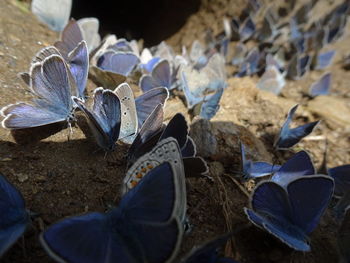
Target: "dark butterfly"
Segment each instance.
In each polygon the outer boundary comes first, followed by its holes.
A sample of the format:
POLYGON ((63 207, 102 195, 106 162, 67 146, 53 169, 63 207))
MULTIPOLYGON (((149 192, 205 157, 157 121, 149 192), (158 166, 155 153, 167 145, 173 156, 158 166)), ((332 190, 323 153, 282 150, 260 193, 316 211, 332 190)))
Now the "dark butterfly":
POLYGON ((0 209, 1 213, 0 222, 0 257, 22 236, 30 222, 30 214, 26 209, 24 200, 21 194, 12 184, 8 182, 4 176, 0 174, 0 209))
POLYGON ((184 258, 181 262, 182 263, 236 263, 238 262, 230 258, 222 257, 219 256, 218 253, 219 248, 225 245, 225 243, 229 240, 232 235, 233 234, 226 234, 224 235, 219 237, 215 239, 210 241, 199 247, 192 249, 192 250, 189 255, 184 258))
POLYGON ((94 101, 91 110, 87 108, 86 104, 81 100, 79 98, 73 97, 74 102, 76 103, 79 109, 83 112, 86 117, 88 124, 95 139, 97 143, 100 147, 106 151, 113 151, 116 145, 115 144, 118 139, 120 134, 121 122, 121 109, 120 100, 117 95, 110 90, 105 90, 102 88, 97 88, 94 92, 94 101))
POLYGON ((333 180, 329 176, 317 175, 311 175, 307 176, 293 176, 285 180, 282 177, 283 184, 273 180, 263 182, 257 185, 251 197, 251 209, 245 208, 245 212, 252 223, 268 232, 293 249, 300 251, 310 251, 310 246, 307 242, 309 234, 315 229, 319 222, 328 205, 333 193, 334 184, 333 180))
POLYGON ((280 169, 281 167, 280 165, 276 165, 264 162, 253 162, 253 161, 246 158, 244 143, 240 143, 241 153, 241 158, 242 176, 243 180, 246 180, 253 179, 269 175, 274 173, 280 169))
POLYGON ((315 127, 319 122, 320 121, 317 121, 305 124, 292 129, 289 127, 295 113, 298 107, 298 104, 291 108, 288 114, 287 118, 282 127, 278 135, 276 141, 275 139, 274 147, 278 149, 286 149, 291 147, 298 143, 299 141, 311 133, 315 127))
POLYGON ((52 225, 40 235, 40 240, 43 246, 52 258, 59 262, 66 262, 77 263, 84 262, 88 263, 111 262, 150 262, 155 263, 172 262, 178 251, 182 239, 183 229, 181 222, 183 214, 186 209, 186 188, 183 167, 177 143, 174 139, 170 138, 165 141, 156 153, 160 158, 165 154, 171 154, 171 160, 162 159, 148 171, 140 182, 123 196, 118 207, 114 208, 106 213, 99 213, 95 212, 62 220, 52 225))
POLYGON ((185 170, 185 174, 188 176, 193 176, 204 175, 209 171, 205 161, 201 158, 196 156, 196 147, 192 139, 188 135, 188 127, 185 119, 183 115, 179 113, 174 116, 169 122, 167 126, 163 125, 163 107, 160 103, 146 120, 140 130, 129 150, 128 155, 128 168, 142 157, 151 151, 159 141, 171 137, 176 139, 181 150, 181 154, 183 159, 185 170))

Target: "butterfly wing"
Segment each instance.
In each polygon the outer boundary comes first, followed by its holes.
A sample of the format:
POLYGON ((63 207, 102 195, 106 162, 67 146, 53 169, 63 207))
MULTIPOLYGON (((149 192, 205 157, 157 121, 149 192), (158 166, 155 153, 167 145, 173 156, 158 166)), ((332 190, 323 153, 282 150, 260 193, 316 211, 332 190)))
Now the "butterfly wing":
POLYGON ((183 160, 185 175, 187 177, 199 177, 208 174, 209 170, 209 169, 206 162, 200 157, 188 157, 181 159, 183 160))
POLYGON ((261 183, 256 187, 252 196, 251 203, 252 210, 245 208, 245 212, 248 218, 252 223, 261 228, 264 229, 292 248, 301 251, 309 251, 310 247, 306 242, 306 236, 298 226, 294 225, 290 218, 292 218, 292 214, 287 193, 282 186, 270 181, 266 181, 261 183))
POLYGON ((86 117, 90 128, 93 134, 98 145, 102 148, 107 151, 114 150, 115 146, 115 143, 119 137, 121 122, 120 102, 118 97, 113 92, 109 90, 104 90, 103 88, 99 88, 94 91, 94 102, 93 106, 92 111, 88 109, 82 101, 77 98, 73 98, 74 102, 76 103, 80 110, 82 110, 86 117))
POLYGON ((77 47, 77 46, 83 39, 82 33, 77 22, 73 19, 71 19, 67 25, 65 27, 61 34, 61 40, 56 42, 55 42, 54 46, 59 50, 63 57, 67 60, 68 58, 68 54, 77 47))
POLYGON ((36 15, 39 20, 55 31, 61 31, 68 22, 70 16, 72 4, 72 0, 33 0, 31 6, 31 11, 36 15))
POLYGON ((145 92, 141 95, 136 98, 135 101, 137 113, 138 122, 138 126, 141 127, 145 121, 150 115, 157 105, 162 104, 164 108, 164 106, 169 96, 169 93, 167 89, 163 87, 158 87, 160 88, 154 88, 145 92))
POLYGON ((158 141, 160 136, 163 131, 163 118, 164 114, 163 109, 163 104, 158 104, 143 124, 135 139, 129 149, 128 154, 128 165, 134 163, 137 159, 139 157, 151 150, 158 141))
POLYGON ((326 68, 331 64, 332 64, 333 59, 335 54, 336 54, 336 50, 330 50, 332 51, 325 52, 318 55, 317 58, 315 69, 318 70, 322 70, 326 68))
POLYGON ((299 142, 302 139, 311 133, 315 127, 319 122, 320 121, 315 121, 292 129, 288 129, 288 131, 284 134, 284 138, 281 138, 278 143, 278 148, 280 149, 284 149, 289 148, 293 146, 299 142))
POLYGON ((120 52, 112 51, 113 50, 105 52, 99 59, 98 62, 97 66, 103 70, 109 71, 126 76, 128 76, 139 62, 139 58, 134 54, 130 52, 120 52))
POLYGON ((164 87, 168 89, 168 90, 172 89, 171 84, 172 86, 172 79, 170 65, 169 61, 165 59, 162 59, 155 65, 152 71, 152 77, 157 85, 156 87, 164 87))
MULTIPOLYGON (((145 175, 138 185, 125 194, 120 204, 120 208, 130 224, 132 224, 132 229, 143 249, 145 256, 148 260, 143 262, 170 262, 177 253, 182 237, 182 227, 179 219, 183 217, 180 212, 186 205, 185 191, 184 176, 183 172, 178 174, 178 170, 175 166, 180 164, 181 160, 177 158, 178 163, 165 161, 149 171, 145 175)), ((158 152, 166 153, 170 148, 162 146, 158 152)), ((176 147, 176 142, 172 141, 173 147, 176 147)))
POLYGON ((307 234, 313 231, 318 224, 322 215, 323 215, 330 201, 333 194, 334 184, 332 177, 321 175, 313 175, 311 176, 306 176, 300 177, 289 183, 287 187, 292 213, 292 219, 295 224, 307 234))
POLYGON ((339 197, 350 191, 350 165, 344 165, 340 166, 328 169, 328 174, 334 179, 335 187, 334 194, 339 197))
POLYGON ((89 56, 87 46, 85 41, 81 41, 76 48, 71 51, 68 55, 68 60, 70 68, 70 70, 75 80, 76 85, 77 89, 77 96, 80 98, 84 98, 84 94, 86 87, 88 75, 89 67, 89 56))
POLYGON ((326 73, 317 81, 310 86, 309 93, 312 97, 315 97, 321 95, 328 95, 331 85, 331 73, 326 73))
MULTIPOLYGON (((185 184, 184 169, 180 151, 179 147, 176 140, 171 137, 162 140, 149 152, 138 159, 129 169, 124 180, 123 191, 126 192, 133 188, 134 186, 143 181, 143 177, 148 174, 149 169, 151 171, 156 167, 165 162, 170 163, 172 174, 175 181, 176 189, 176 197, 179 197, 179 200, 176 200, 176 204, 174 210, 176 215, 180 215, 181 222, 185 219, 186 207, 186 203, 185 184)), ((161 215, 161 212, 156 212, 161 215)))
POLYGON ((181 113, 177 113, 169 122, 162 134, 159 140, 161 140, 167 138, 172 137, 176 139, 180 148, 184 147, 187 141, 188 135, 188 126, 184 116, 181 113))
POLYGON ((26 228, 30 221, 30 217, 25 209, 25 204, 23 198, 21 194, 14 186, 9 183, 3 175, 0 175, 0 210, 1 214, 0 223, 0 256, 2 256, 5 252, 12 244, 16 242, 19 237, 23 234, 26 228))
POLYGON ((205 97, 201 106, 200 116, 205 119, 209 120, 215 116, 220 107, 220 105, 219 103, 222 96, 224 90, 223 87, 223 86, 227 85, 223 82, 220 82, 219 85, 220 87, 214 94, 208 95, 205 97))
POLYGON ((80 27, 83 38, 86 42, 87 43, 88 51, 90 52, 95 49, 99 45, 101 41, 101 37, 98 33, 99 27, 99 21, 97 18, 93 17, 86 17, 88 18, 83 18, 78 20, 77 23, 80 27))
POLYGON ((121 123, 120 134, 119 136, 123 142, 131 144, 135 138, 138 128, 138 123, 137 114, 134 96, 132 91, 130 87, 127 83, 123 83, 118 86, 114 91, 114 92, 118 97, 120 101, 121 107, 121 123))
POLYGON ((62 58, 56 55, 52 55, 44 60, 42 63, 37 63, 32 67, 30 75, 30 86, 33 92, 41 98, 33 101, 33 105, 23 103, 13 104, 3 108, 1 113, 6 117, 3 121, 3 127, 11 129, 21 129, 41 126, 53 123, 60 122, 67 120, 71 114, 73 107, 71 97, 71 84, 69 80, 69 72, 66 64, 62 58))
POLYGON ((120 262, 126 263, 129 262, 133 262, 121 237, 115 234, 111 230, 111 226, 107 220, 106 215, 99 213, 90 213, 85 215, 67 218, 52 225, 41 234, 40 239, 41 244, 49 255, 58 262, 68 262, 75 263, 84 262, 88 263, 105 262, 112 262, 116 259, 120 262))
POLYGON ((252 162, 249 173, 253 178, 261 177, 272 174, 278 171, 281 167, 280 165, 276 165, 265 162, 252 162))
POLYGON ((316 170, 311 159, 311 158, 308 153, 304 151, 300 151, 294 155, 284 164, 281 167, 273 176, 271 179, 275 182, 281 185, 287 185, 289 182, 297 177, 307 175, 312 175, 316 174, 316 170))
POLYGON ((181 148, 181 154, 183 158, 189 157, 193 157, 195 156, 197 152, 196 151, 196 146, 192 138, 188 136, 187 137, 187 141, 185 145, 181 148))

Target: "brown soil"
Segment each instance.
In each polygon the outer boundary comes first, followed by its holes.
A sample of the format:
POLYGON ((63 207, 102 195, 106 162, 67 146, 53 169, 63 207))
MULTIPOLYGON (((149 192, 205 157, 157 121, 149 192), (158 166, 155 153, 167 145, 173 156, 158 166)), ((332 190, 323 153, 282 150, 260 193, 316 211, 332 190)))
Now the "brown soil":
MULTIPOLYGON (((40 214, 23 238, 23 242, 19 241, 2 257, 2 262, 52 262, 38 243, 38 234, 45 227, 64 217, 91 211, 104 211, 108 205, 118 203, 120 184, 124 176, 126 147, 121 145, 116 152, 107 156, 88 140, 78 128, 73 127, 73 132, 68 140, 69 131, 66 129, 37 144, 24 146, 15 144, 9 132, 0 128, 0 170, 22 193, 30 210, 40 214)), ((233 148, 220 138, 226 148, 225 156, 207 158, 213 182, 205 178, 188 180, 188 214, 193 227, 191 232, 185 236, 181 255, 193 247, 230 229, 236 231, 231 246, 227 246, 225 252, 241 262, 307 262, 328 263, 337 261, 337 255, 335 239, 337 225, 328 210, 317 229, 311 236, 312 251, 308 253, 295 252, 264 232, 248 224, 242 208, 248 205, 247 189, 250 185, 242 185, 232 178, 233 171, 239 170, 239 153, 235 149, 239 136, 232 136, 233 148)), ((308 100, 302 96, 311 82, 323 73, 314 71, 302 80, 294 82, 289 81, 282 95, 288 99, 270 99, 259 93, 253 95, 246 106, 242 97, 236 95, 235 105, 231 105, 235 93, 241 92, 246 80, 231 79, 227 94, 234 94, 222 102, 222 111, 213 121, 213 125, 229 127, 234 124, 224 118, 225 110, 233 114, 241 136, 242 131, 251 132, 244 138, 257 146, 256 139, 264 149, 255 151, 254 158, 273 159, 284 162, 292 153, 274 154, 271 145, 271 137, 279 128, 290 105, 300 103, 304 106, 298 114, 297 123, 302 124, 320 117, 308 111, 308 100)), ((3 0, 0 9, 0 107, 20 101, 28 101, 31 97, 25 86, 17 76, 17 72, 28 71, 31 57, 41 48, 51 44, 59 37, 38 22, 22 3, 12 0, 3 0)), ((188 45, 196 38, 201 37, 205 29, 209 27, 218 33, 223 15, 239 14, 245 1, 224 0, 208 1, 203 0, 201 8, 198 13, 190 17, 186 25, 175 35, 168 40, 178 50, 182 44, 188 45)), ((330 167, 342 164, 350 163, 350 150, 349 125, 334 123, 329 119, 325 118, 314 134, 327 137, 329 157, 328 163, 330 167)), ((339 63, 334 63, 330 70, 333 74, 334 82, 331 96, 340 99, 346 99, 345 105, 350 108, 348 80, 350 76, 350 71, 344 71, 339 63)), ((297 147, 308 150, 314 158, 316 165, 321 163, 324 150, 324 140, 305 140, 297 147)), ((333 45, 338 51, 337 62, 349 51, 350 38, 348 32, 342 40, 333 45)), ((168 116, 175 114, 175 109, 183 109, 183 104, 174 99, 168 102, 168 116)), ((327 1, 320 1, 324 11, 329 10, 327 1)), ((253 86, 257 78, 248 79, 247 85, 253 86)), ((90 93, 95 86, 89 82, 90 93)))

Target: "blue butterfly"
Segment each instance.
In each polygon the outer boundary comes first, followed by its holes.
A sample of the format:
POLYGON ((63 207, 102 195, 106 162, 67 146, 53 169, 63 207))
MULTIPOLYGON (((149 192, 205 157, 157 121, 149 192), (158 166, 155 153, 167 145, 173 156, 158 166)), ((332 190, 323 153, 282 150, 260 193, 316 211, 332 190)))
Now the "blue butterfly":
POLYGON ((26 209, 24 200, 21 194, 13 185, 9 183, 3 175, 0 175, 0 209, 1 213, 0 222, 0 257, 22 236, 30 222, 30 214, 26 209))
POLYGON ((186 190, 184 173, 178 146, 175 140, 170 138, 159 147, 156 155, 160 158, 158 164, 153 166, 136 185, 122 197, 118 207, 114 208, 106 213, 95 212, 64 219, 52 225, 41 234, 40 239, 41 243, 50 256, 57 261, 64 262, 78 263, 83 262, 87 263, 112 262, 150 262, 155 263, 172 262, 177 254, 183 236, 182 214, 186 209, 186 190), (162 155, 170 155, 173 160, 163 160, 162 155))
POLYGON ((264 181, 257 185, 251 197, 251 209, 247 208, 244 209, 248 218, 252 223, 268 232, 293 249, 300 251, 310 251, 310 245, 307 243, 309 234, 315 229, 319 222, 328 205, 333 193, 334 184, 333 180, 329 176, 317 175, 310 175, 308 176, 295 176, 288 178, 287 183, 282 185, 275 181, 264 181))
POLYGON ((83 101, 76 97, 73 97, 73 99, 79 109, 83 112, 86 117, 88 124, 93 135, 97 143, 100 147, 106 151, 113 151, 116 145, 115 144, 119 137, 121 125, 121 109, 120 100, 117 95, 110 90, 105 90, 102 88, 97 88, 94 92, 94 100, 93 105, 91 110, 87 108, 86 104, 83 101))
POLYGON ((331 85, 332 78, 331 73, 326 73, 317 81, 311 85, 309 89, 309 93, 311 97, 315 97, 321 95, 328 95, 331 85))
POLYGON ((218 249, 223 246, 232 235, 233 234, 226 234, 208 242, 201 246, 197 248, 192 249, 192 250, 189 255, 184 258, 181 262, 182 263, 237 263, 237 261, 233 260, 234 259, 221 257, 218 254, 218 249))
POLYGON ((208 95, 204 97, 203 102, 201 106, 200 115, 203 119, 205 119, 209 120, 215 116, 218 111, 220 107, 220 105, 219 103, 223 94, 224 90, 224 88, 223 87, 219 87, 217 91, 213 94, 208 95))
POLYGON ((241 153, 241 158, 242 176, 244 180, 254 179, 272 174, 279 170, 282 167, 279 165, 270 164, 265 162, 253 162, 252 160, 248 160, 246 157, 245 151, 245 147, 243 143, 240 143, 241 153))
POLYGON ((176 73, 172 72, 169 61, 165 59, 161 59, 154 65, 151 74, 144 74, 140 79, 139 85, 142 91, 145 92, 153 88, 160 87, 164 87, 170 90, 174 88, 175 88, 175 79, 176 73))
POLYGON ((163 107, 160 103, 145 121, 131 146, 129 147, 127 162, 128 160, 128 167, 130 167, 143 156, 152 151, 157 143, 168 138, 175 138, 181 150, 181 154, 185 169, 185 173, 187 177, 204 175, 208 173, 208 168, 206 162, 200 157, 196 156, 196 146, 192 139, 188 134, 188 125, 183 115, 179 113, 172 118, 166 126, 163 123, 163 107))
POLYGON ((139 65, 141 69, 145 70, 147 73, 151 73, 156 64, 160 61, 161 58, 159 57, 154 57, 152 58, 148 61, 149 62, 143 64, 142 62, 140 65, 139 65))
POLYGON ((345 216, 342 222, 341 226, 338 231, 338 235, 337 239, 338 247, 340 252, 341 260, 338 262, 349 262, 350 260, 350 249, 349 251, 350 243, 350 206, 348 206, 345 212, 345 216))
POLYGON ((125 76, 128 76, 140 62, 139 58, 133 53, 131 52, 117 52, 113 50, 108 50, 100 56, 97 62, 97 67, 101 69, 102 70, 107 71, 125 76))
POLYGON ((326 68, 331 65, 334 57, 336 53, 336 50, 333 50, 319 54, 316 56, 316 60, 315 64, 314 69, 318 70, 322 70, 326 68))
POLYGON ((291 147, 298 143, 299 141, 311 133, 316 125, 320 122, 318 121, 317 121, 305 124, 292 129, 289 127, 296 110, 297 110, 298 106, 298 104, 291 108, 288 114, 287 118, 282 127, 275 141, 274 146, 275 148, 280 149, 286 149, 291 147))
MULTIPOLYGON (((11 130, 16 140, 16 131, 20 132, 27 129, 38 128, 42 133, 40 139, 45 138, 64 128, 74 120, 73 111, 74 113, 74 105, 71 97, 76 87, 74 81, 71 81, 73 77, 64 59, 58 55, 54 54, 45 58, 43 61, 33 64, 30 70, 30 88, 32 92, 36 97, 31 104, 21 102, 4 107, 1 112, 5 118, 2 123, 3 127, 11 130), (55 125, 56 130, 49 129, 45 131, 46 128, 50 128, 55 125)), ((34 138, 37 135, 33 134, 34 138)))
POLYGON ((240 26, 239 29, 240 41, 244 42, 245 41, 251 38, 255 33, 256 28, 255 24, 250 16, 248 16, 243 22, 240 26))

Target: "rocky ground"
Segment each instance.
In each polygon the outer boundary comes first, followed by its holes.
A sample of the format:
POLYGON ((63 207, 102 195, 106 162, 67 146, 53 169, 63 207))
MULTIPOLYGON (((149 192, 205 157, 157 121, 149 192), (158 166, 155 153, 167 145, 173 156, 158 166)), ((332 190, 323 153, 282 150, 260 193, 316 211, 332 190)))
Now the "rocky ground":
MULTIPOLYGON (((192 121, 181 98, 172 98, 167 102, 166 111, 167 120, 177 112, 182 112, 191 123, 191 135, 197 143, 198 154, 207 159, 213 181, 206 178, 188 180, 188 214, 194 229, 185 237, 182 253, 187 252, 191 247, 229 230, 237 231, 231 243, 227 245, 225 253, 241 262, 309 262, 328 263, 337 261, 336 240, 337 224, 328 210, 311 238, 312 251, 308 253, 295 252, 255 227, 247 225, 248 221, 243 212, 243 207, 248 206, 249 194, 253 186, 252 182, 243 185, 237 178, 240 167, 239 139, 247 145, 249 156, 254 159, 282 163, 295 152, 301 149, 308 150, 317 166, 322 163, 327 138, 328 144, 328 158, 327 163, 329 167, 350 163, 350 108, 349 89, 350 71, 343 70, 340 61, 349 52, 350 38, 348 30, 344 37, 331 47, 338 50, 334 65, 328 69, 334 74, 331 94, 310 100, 305 95, 310 84, 324 73, 315 71, 308 74, 300 81, 289 81, 281 97, 254 88, 259 77, 229 78, 221 103, 221 108, 215 117, 209 122, 195 118, 192 121), (290 107, 297 103, 301 105, 297 111, 295 125, 321 119, 317 129, 289 152, 275 152, 272 147, 274 137, 281 126, 290 107)), ((24 195, 28 209, 40 214, 23 238, 6 253, 2 262, 52 262, 41 248, 37 236, 44 227, 64 217, 91 211, 102 211, 118 197, 121 181, 124 176, 126 146, 120 145, 114 154, 105 156, 91 141, 87 140, 78 128, 74 128, 68 141, 69 130, 65 130, 37 144, 24 146, 15 144, 9 132, 0 128, 0 170, 24 195)), ((31 58, 40 48, 54 43, 58 36, 39 23, 22 4, 14 0, 3 0, 0 9, 0 107, 16 102, 29 100, 31 96, 22 81, 17 77, 17 72, 28 71, 31 58)), ((218 0, 214 1, 203 1, 199 12, 191 16, 185 26, 168 41, 178 50, 182 44, 188 45, 196 38, 201 38, 204 29, 209 27, 218 33, 223 15, 239 14, 243 1, 218 0)), ((320 0, 320 10, 328 10, 331 2, 320 0)), ((89 92, 95 87, 93 83, 89 83, 89 92)))

